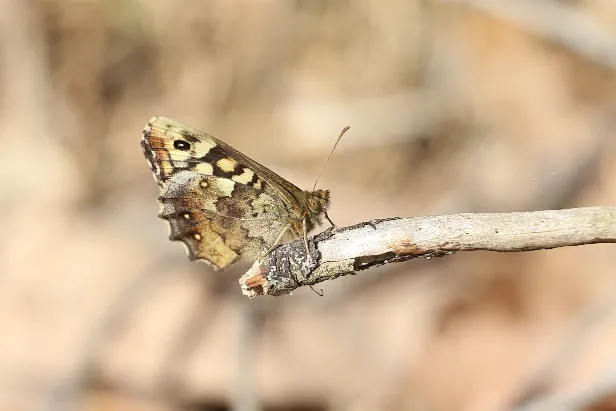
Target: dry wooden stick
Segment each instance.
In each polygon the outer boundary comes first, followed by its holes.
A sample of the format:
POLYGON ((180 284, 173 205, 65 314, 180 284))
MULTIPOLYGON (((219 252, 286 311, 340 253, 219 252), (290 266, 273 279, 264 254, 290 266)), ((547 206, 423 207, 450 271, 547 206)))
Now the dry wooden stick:
POLYGON ((417 257, 431 258, 452 254, 458 251, 469 251, 480 250, 506 252, 528 251, 597 243, 616 243, 616 206, 605 206, 531 212, 463 214, 377 220, 348 227, 328 230, 308 239, 311 257, 307 258, 304 242, 300 240, 279 246, 262 259, 258 261, 239 280, 244 294, 250 296, 287 294, 299 287, 314 284, 389 263, 405 261, 417 257))

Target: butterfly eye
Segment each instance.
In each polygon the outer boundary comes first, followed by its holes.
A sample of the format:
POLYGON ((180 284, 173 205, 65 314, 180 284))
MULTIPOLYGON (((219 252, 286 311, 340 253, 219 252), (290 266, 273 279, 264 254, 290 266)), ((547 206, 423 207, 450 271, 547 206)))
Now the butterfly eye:
POLYGON ((315 211, 319 211, 320 205, 320 204, 316 198, 312 197, 310 197, 308 201, 309 208, 315 211))
POLYGON ((175 148, 182 151, 186 151, 190 149, 190 145, 188 142, 181 140, 175 140, 174 143, 174 148, 175 148))

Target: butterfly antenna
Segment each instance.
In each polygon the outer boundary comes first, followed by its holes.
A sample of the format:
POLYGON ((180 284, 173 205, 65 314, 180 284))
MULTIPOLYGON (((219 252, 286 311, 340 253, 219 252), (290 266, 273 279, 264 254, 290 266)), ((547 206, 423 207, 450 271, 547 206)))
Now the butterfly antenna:
POLYGON ((329 160, 333 154, 338 144, 342 137, 350 128, 349 126, 346 126, 341 132, 339 136, 330 153, 324 163, 318 175, 313 187, 312 191, 314 191, 319 180, 329 160))

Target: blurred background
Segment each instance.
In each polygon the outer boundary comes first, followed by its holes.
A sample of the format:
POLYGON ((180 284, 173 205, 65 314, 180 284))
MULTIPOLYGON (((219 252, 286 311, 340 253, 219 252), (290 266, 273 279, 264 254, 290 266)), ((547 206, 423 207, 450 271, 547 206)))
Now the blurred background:
POLYGON ((392 265, 321 284, 324 298, 307 289, 286 297, 246 299, 237 282, 247 263, 217 274, 204 264, 189 262, 181 244, 168 241, 166 223, 158 218, 157 187, 140 150, 141 131, 152 115, 168 116, 218 137, 303 188, 309 189, 342 127, 350 126, 318 185, 333 192, 332 220, 342 226, 378 218, 466 212, 505 212, 616 204, 616 4, 609 0, 440 0, 211 0, 0 0, 0 337, 0 410, 302 411, 616 409, 616 247, 606 244, 515 254, 477 252, 392 265))

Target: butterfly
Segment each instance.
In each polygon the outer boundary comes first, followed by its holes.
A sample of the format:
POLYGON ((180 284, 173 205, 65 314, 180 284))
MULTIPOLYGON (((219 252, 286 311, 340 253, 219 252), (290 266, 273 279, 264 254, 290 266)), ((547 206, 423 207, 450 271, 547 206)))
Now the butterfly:
POLYGON ((225 269, 240 260, 258 260, 279 244, 303 237, 307 248, 307 232, 321 224, 324 217, 334 226, 327 213, 330 202, 330 192, 326 190, 302 190, 264 166, 210 135, 165 117, 153 117, 143 131, 141 147, 160 189, 160 217, 168 221, 170 229, 170 240, 184 242, 190 260, 204 260, 217 269, 225 269))

